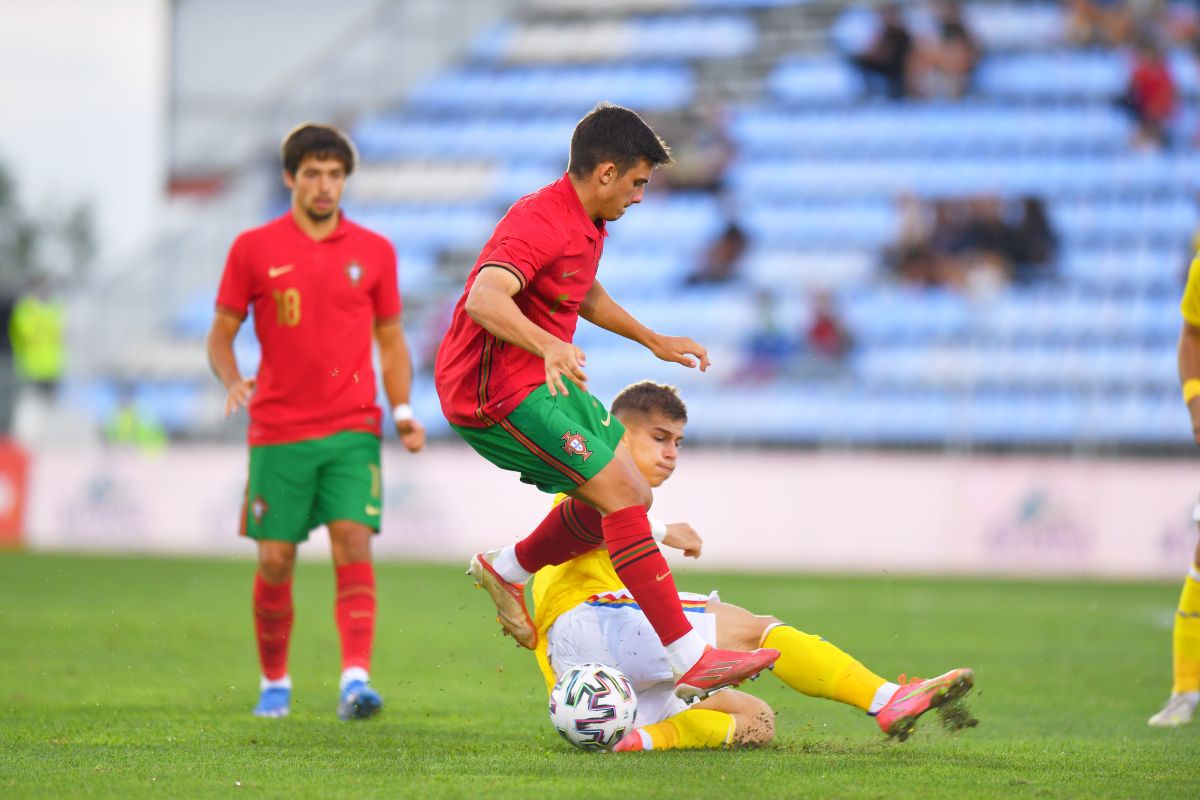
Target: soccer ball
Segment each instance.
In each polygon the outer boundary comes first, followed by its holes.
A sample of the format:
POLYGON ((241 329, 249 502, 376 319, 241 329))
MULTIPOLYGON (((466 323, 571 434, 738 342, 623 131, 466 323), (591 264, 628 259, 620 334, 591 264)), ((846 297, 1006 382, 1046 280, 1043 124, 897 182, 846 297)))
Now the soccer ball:
POLYGON ((562 674, 551 692, 549 707, 551 721, 558 733, 569 743, 581 749, 594 752, 607 751, 620 741, 636 725, 637 699, 629 679, 614 667, 592 663, 572 667, 562 674))

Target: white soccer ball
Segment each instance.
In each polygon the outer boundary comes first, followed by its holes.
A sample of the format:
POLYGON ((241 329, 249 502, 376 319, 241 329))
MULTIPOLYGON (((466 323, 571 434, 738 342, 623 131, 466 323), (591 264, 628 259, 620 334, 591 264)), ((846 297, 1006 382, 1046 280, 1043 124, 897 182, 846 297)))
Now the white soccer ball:
POLYGON ((609 750, 636 726, 637 699, 631 683, 624 674, 615 668, 593 663, 572 667, 563 673, 552 690, 549 703, 550 718, 556 730, 566 741, 583 750, 596 752, 609 750))

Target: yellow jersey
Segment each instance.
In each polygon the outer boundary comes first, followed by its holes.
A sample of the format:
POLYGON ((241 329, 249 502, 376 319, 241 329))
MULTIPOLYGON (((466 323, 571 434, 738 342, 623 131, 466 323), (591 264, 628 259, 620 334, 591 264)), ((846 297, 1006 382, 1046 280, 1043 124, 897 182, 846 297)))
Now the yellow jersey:
POLYGON ((1199 251, 1190 266, 1186 285, 1181 302, 1181 312, 1185 321, 1193 326, 1200 327, 1200 253, 1199 251))
MULTIPOLYGON (((601 546, 594 551, 571 559, 563 564, 545 567, 537 572, 532 579, 532 598, 534 605, 534 624, 539 635, 535 655, 549 689, 553 688, 557 678, 550 666, 547 651, 547 632, 559 616, 587 601, 592 596, 625 589, 615 570, 605 547, 601 546)), ((554 498, 555 506, 567 497, 563 493, 554 498)))

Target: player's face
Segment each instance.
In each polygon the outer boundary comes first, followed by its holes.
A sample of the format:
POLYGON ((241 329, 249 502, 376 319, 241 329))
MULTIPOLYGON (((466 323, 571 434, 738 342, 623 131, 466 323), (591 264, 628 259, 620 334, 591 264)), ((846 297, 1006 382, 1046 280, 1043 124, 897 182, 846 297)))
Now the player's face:
POLYGON ((652 174, 653 166, 643 158, 623 173, 618 174, 615 164, 607 163, 601 175, 601 185, 597 194, 600 201, 600 217, 608 222, 619 219, 630 206, 641 202, 644 197, 646 187, 652 174))
POLYGON ((302 160, 293 177, 285 171, 284 176, 285 183, 292 192, 292 207, 302 212, 314 222, 323 222, 337 213, 345 184, 346 176, 345 167, 339 159, 319 159, 308 155, 302 160))
POLYGON ((640 471, 652 487, 656 488, 666 481, 673 473, 684 437, 685 421, 671 420, 658 412, 644 417, 638 417, 626 422, 625 440, 640 471))

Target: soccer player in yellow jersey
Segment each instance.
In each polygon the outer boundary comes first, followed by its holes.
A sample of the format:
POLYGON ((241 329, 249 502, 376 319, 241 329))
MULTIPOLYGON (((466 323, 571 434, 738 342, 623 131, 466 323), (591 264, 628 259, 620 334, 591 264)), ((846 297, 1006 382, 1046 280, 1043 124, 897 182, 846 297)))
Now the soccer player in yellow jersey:
MULTIPOLYGON (((637 725, 613 750, 617 751, 759 745, 769 742, 774 736, 774 712, 763 700, 729 688, 689 706, 673 694, 673 672, 658 638, 614 569, 598 531, 589 531, 573 513, 572 501, 560 495, 558 507, 581 541, 594 539, 596 548, 562 564, 537 571, 532 586, 538 642, 535 653, 549 688, 553 687, 557 675, 577 664, 596 662, 616 667, 631 679, 638 697, 637 725)), ((713 646, 746 650, 767 646, 781 651, 773 674, 798 692, 847 703, 873 715, 885 734, 906 739, 922 714, 966 694, 975 679, 970 669, 956 669, 936 678, 899 684, 888 682, 824 639, 801 631, 773 617, 761 616, 720 600, 715 591, 708 595, 680 593, 682 603, 696 630, 713 646)), ((674 473, 687 419, 686 408, 675 388, 646 381, 627 387, 615 398, 610 411, 625 425, 624 441, 651 486, 657 488, 674 473)), ((702 548, 701 538, 688 523, 664 524, 651 520, 656 540, 698 558, 702 548)))
MULTIPOLYGON (((1198 544, 1193 562, 1185 579, 1174 623, 1173 638, 1173 683, 1172 694, 1163 708, 1149 719, 1149 725, 1157 727, 1175 727, 1192 721, 1200 695, 1200 544, 1198 544)), ((1189 411, 1194 437, 1200 444, 1200 252, 1191 264, 1181 304, 1183 323, 1178 346, 1178 367, 1184 401, 1189 411)), ((1200 522, 1200 501, 1193 510, 1193 520, 1200 522)))

